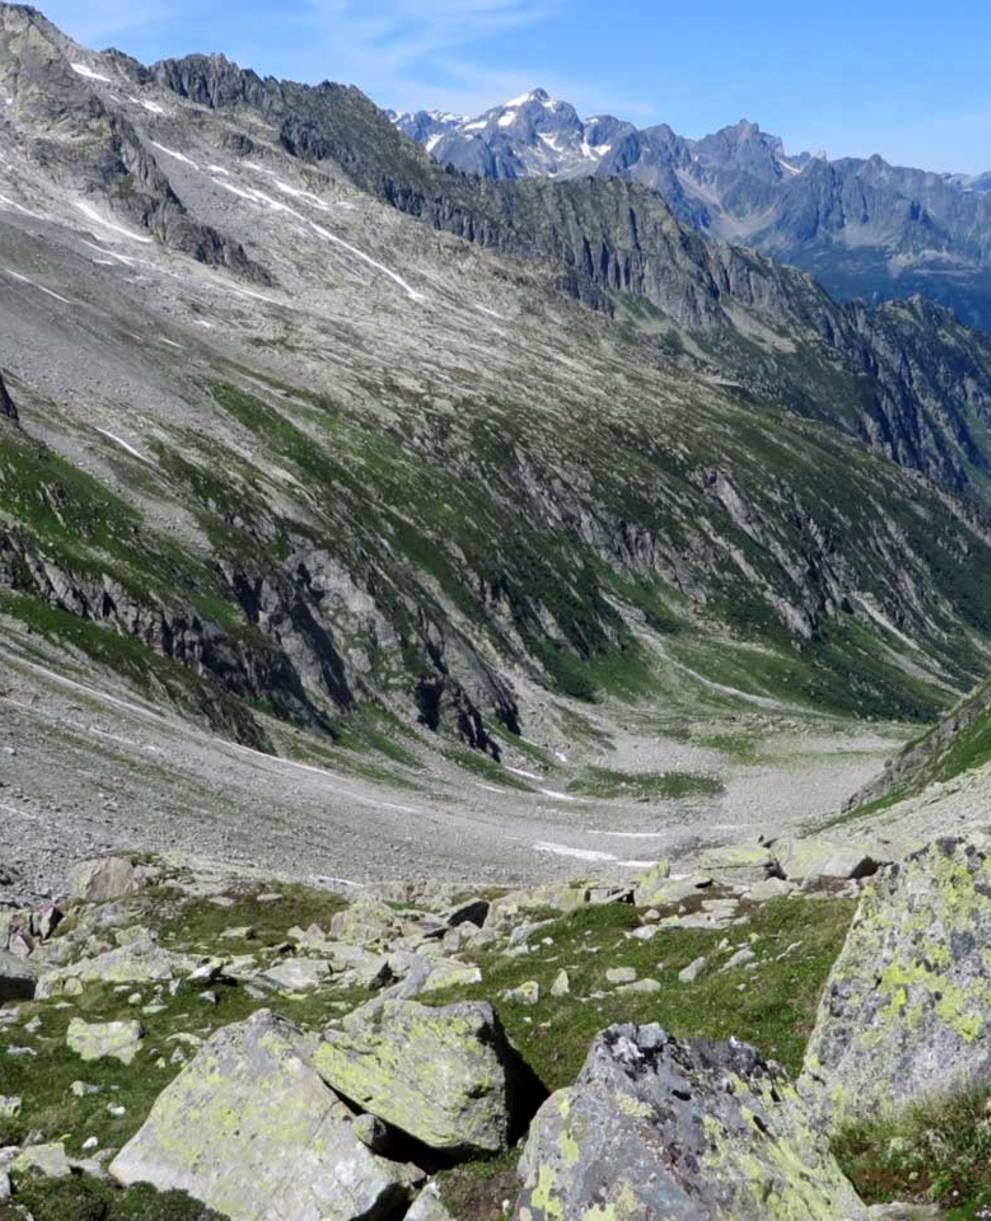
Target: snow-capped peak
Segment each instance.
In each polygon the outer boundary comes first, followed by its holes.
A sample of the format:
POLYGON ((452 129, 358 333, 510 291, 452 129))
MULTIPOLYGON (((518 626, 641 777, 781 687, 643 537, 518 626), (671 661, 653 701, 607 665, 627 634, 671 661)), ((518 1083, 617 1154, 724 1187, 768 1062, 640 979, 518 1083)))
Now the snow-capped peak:
POLYGON ((502 109, 517 109, 529 103, 536 101, 541 103, 546 107, 553 105, 555 100, 551 98, 547 92, 541 88, 536 88, 520 96, 510 100, 503 105, 502 109))

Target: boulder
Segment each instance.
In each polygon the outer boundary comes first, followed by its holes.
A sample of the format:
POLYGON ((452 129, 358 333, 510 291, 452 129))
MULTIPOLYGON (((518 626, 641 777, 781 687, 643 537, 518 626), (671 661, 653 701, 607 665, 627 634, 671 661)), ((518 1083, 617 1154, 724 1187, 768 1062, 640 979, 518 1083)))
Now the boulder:
POLYGON ((743 1043, 674 1040, 658 1026, 616 1025, 599 1034, 574 1085, 551 1096, 534 1119, 519 1167, 523 1184, 514 1215, 521 1221, 555 1221, 592 1217, 631 1221, 649 1217, 683 1221, 711 1218, 726 1221, 766 1221, 770 1216, 805 1221, 861 1221, 867 1214, 782 1070, 743 1043))
POLYGON ((399 924, 395 914, 388 906, 369 897, 362 896, 331 918, 331 934, 342 941, 360 945, 387 940, 397 933, 399 924))
POLYGON ((72 897, 89 902, 100 903, 124 897, 140 888, 141 879, 130 856, 115 856, 80 863, 72 869, 69 876, 70 890, 72 897))
POLYGON ((842 842, 816 837, 777 840, 769 847, 769 856, 785 879, 793 881, 809 878, 828 880, 862 879, 876 873, 882 861, 890 861, 892 857, 890 848, 886 853, 880 846, 873 844, 842 842))
POLYGON ((373 1009, 366 1009, 344 1020, 340 1029, 331 1029, 313 1055, 313 1064, 324 1080, 346 1099, 432 1149, 453 1157, 492 1153, 503 1149, 527 1100, 523 1096, 523 1066, 507 1040, 492 1007, 486 1002, 465 1002, 434 1009, 412 1001, 386 1001, 373 1009))
POLYGON ((634 891, 634 902, 637 907, 651 908, 668 906, 680 903, 687 899, 712 887, 714 881, 709 874, 701 873, 680 877, 670 877, 665 873, 659 871, 668 866, 665 861, 638 878, 634 891))
POLYGON ((37 975, 34 966, 23 958, 6 950, 0 950, 0 1004, 10 1001, 29 1000, 35 996, 37 985, 37 975))
POLYGON ((420 1193, 407 1213, 404 1221, 455 1221, 453 1215, 442 1201, 439 1189, 436 1184, 432 1182, 420 1193))
POLYGON ((666 882, 669 878, 671 871, 670 862, 665 859, 661 859, 654 865, 636 879, 634 890, 634 902, 636 906, 651 906, 646 900, 649 892, 666 882))
POLYGON ((288 957, 267 969, 257 977, 259 982, 285 992, 296 993, 309 991, 319 987, 326 979, 330 973, 330 966, 320 959, 297 957, 288 957))
POLYGON ((313 1045, 294 1025, 262 1009, 244 1022, 218 1030, 155 1102, 143 1126, 110 1165, 111 1174, 125 1185, 145 1180, 161 1190, 180 1189, 235 1221, 345 1221, 401 1215, 422 1175, 412 1167, 380 1158, 352 1133, 352 1114, 309 1063, 313 1045))
POLYGON ((197 960, 189 956, 173 953, 151 942, 137 941, 74 963, 42 972, 38 981, 37 998, 49 998, 64 993, 77 991, 76 987, 67 987, 71 981, 83 985, 94 983, 130 984, 164 982, 188 973, 195 968, 197 960))
POLYGON ((30 1146, 22 1151, 14 1159, 10 1169, 16 1172, 23 1173, 32 1171, 50 1178, 67 1178, 72 1172, 72 1165, 66 1154, 63 1142, 30 1146))
POLYGON ((124 1020, 101 1023, 88 1023, 77 1016, 70 1020, 66 1036, 67 1045, 85 1061, 91 1061, 113 1057, 128 1066, 140 1050, 143 1034, 140 1022, 136 1020, 124 1020))
POLYGON ((791 893, 796 889, 796 882, 772 876, 751 885, 747 892, 747 897, 754 902, 764 902, 773 898, 782 897, 791 893))
POLYGON ((954 1092, 991 1079, 991 855, 962 839, 941 839, 887 869, 866 889, 845 943, 828 979, 806 1054, 800 1086, 826 1122, 835 1127, 852 1118, 889 1113, 929 1096, 954 1092))

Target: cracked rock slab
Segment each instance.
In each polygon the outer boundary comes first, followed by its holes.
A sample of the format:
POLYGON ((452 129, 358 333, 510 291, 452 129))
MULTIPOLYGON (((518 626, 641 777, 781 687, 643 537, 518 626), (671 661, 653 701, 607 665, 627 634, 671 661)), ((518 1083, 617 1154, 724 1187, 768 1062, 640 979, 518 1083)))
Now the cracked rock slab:
POLYGON ((825 986, 799 1085, 826 1123, 834 1127, 849 1119, 889 1113, 931 1096, 956 1092, 991 1075, 991 964, 987 955, 991 937, 991 854, 975 843, 956 838, 938 840, 885 870, 865 891, 845 943, 825 986))
POLYGON ((345 1020, 341 1030, 330 1030, 314 1054, 314 1066, 331 1086, 350 1101, 435 1150, 454 1156, 493 1153, 506 1147, 516 1115, 524 1101, 520 1088, 520 1065, 490 1004, 483 1002, 463 1002, 435 1009, 412 1001, 386 1000, 380 1006, 345 1020))
POLYGON ((769 1217, 803 1221, 861 1221, 868 1215, 829 1151, 825 1138, 814 1126, 802 1100, 779 1067, 762 1059, 752 1047, 737 1042, 683 1041, 669 1037, 658 1025, 626 1025, 611 1026, 597 1037, 574 1086, 554 1093, 535 1116, 520 1165, 523 1184, 514 1215, 521 1221, 555 1221, 591 1217, 630 1221, 653 1217, 674 1221, 697 1221, 701 1217, 726 1221, 765 1221, 769 1217))

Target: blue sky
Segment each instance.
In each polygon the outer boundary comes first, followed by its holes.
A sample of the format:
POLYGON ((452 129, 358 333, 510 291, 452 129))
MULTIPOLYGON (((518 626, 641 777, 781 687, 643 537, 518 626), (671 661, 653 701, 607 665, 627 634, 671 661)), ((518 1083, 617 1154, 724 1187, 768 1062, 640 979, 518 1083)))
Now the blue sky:
POLYGON ((918 0, 832 0, 824 5, 764 0, 498 0, 279 0, 33 0, 63 29, 94 49, 115 45, 145 61, 195 50, 222 50, 237 62, 263 72, 313 82, 326 78, 356 84, 381 105, 409 109, 440 107, 473 114, 538 84, 574 103, 582 113, 614 113, 640 124, 667 121, 680 133, 695 137, 746 116, 783 137, 790 151, 825 149, 830 156, 881 154, 896 163, 967 172, 991 170, 991 6, 981 0, 943 0, 938 6, 918 0))

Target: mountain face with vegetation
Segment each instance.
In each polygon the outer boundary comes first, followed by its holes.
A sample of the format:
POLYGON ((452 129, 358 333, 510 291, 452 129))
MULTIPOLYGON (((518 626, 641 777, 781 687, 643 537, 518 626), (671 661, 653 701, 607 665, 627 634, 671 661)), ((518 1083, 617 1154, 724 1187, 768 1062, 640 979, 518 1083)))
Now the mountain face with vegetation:
POLYGON ((988 174, 969 177, 889 165, 882 157, 827 159, 826 154, 788 156, 781 141, 745 120, 697 140, 680 137, 666 123, 643 129, 608 115, 581 119, 573 107, 538 89, 473 119, 427 112, 391 115, 398 129, 425 146, 439 163, 461 172, 511 180, 535 176, 619 178, 644 185, 664 197, 681 220, 710 235, 753 247, 777 259, 805 268, 839 298, 861 297, 874 301, 921 293, 947 307, 971 324, 991 329, 991 199, 988 174))
POLYGON ((729 668, 759 696, 788 695, 824 708, 907 717, 931 716, 984 671, 991 626, 991 537, 983 513, 991 359, 986 341, 920 300, 877 310, 836 304, 807 276, 686 230, 656 193, 620 180, 490 182, 444 173, 357 90, 263 80, 216 55, 142 66, 121 55, 80 50, 32 9, 4 6, 0 52, 7 173, 1 229, 8 310, 3 319, 4 372, 21 420, 0 419, 0 579, 4 613, 254 747, 270 749, 281 723, 333 738, 354 724, 425 726, 495 755, 527 725, 521 692, 544 688, 582 700, 643 690, 674 664, 719 682, 729 668))

